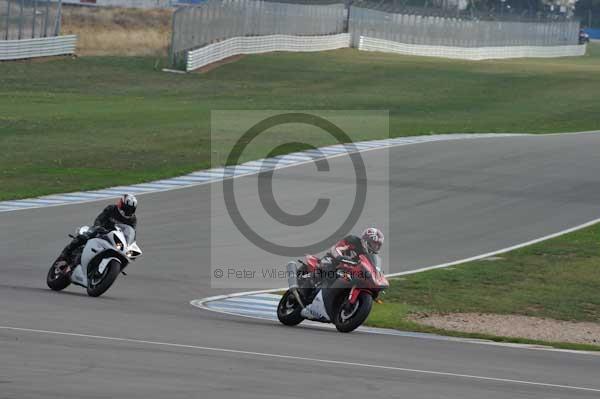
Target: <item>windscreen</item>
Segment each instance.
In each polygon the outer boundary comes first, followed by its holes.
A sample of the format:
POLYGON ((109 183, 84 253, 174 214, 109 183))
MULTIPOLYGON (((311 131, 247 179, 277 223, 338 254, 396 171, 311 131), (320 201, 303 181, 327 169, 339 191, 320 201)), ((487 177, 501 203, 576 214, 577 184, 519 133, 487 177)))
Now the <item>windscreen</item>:
POLYGON ((381 257, 377 254, 368 254, 367 256, 368 258, 371 262, 378 272, 382 273, 383 272, 381 266, 382 268, 382 264, 381 257))
POLYGON ((133 244, 131 243, 135 242, 136 236, 136 232, 131 226, 122 224, 117 224, 116 226, 122 231, 126 239, 128 244, 133 244))

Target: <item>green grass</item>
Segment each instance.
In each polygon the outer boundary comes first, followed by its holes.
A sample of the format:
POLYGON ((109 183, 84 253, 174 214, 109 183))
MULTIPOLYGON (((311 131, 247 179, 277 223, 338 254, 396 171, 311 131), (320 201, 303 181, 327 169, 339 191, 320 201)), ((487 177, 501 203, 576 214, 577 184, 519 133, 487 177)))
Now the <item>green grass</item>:
MULTIPOLYGON (((389 110, 391 136, 460 132, 556 132, 600 129, 597 111, 600 107, 600 45, 591 45, 588 56, 568 59, 467 62, 346 50, 308 54, 281 53, 251 56, 204 74, 177 75, 160 72, 153 58, 88 57, 56 59, 43 62, 5 62, 0 64, 0 200, 137 182, 173 176, 208 167, 211 151, 223 152, 231 143, 233 132, 220 132, 218 139, 210 143, 210 111, 246 109, 389 110)), ((358 120, 352 136, 354 140, 386 137, 387 131, 371 128, 368 122, 358 120)), ((268 145, 298 136, 295 131, 274 131, 268 145)), ((332 144, 332 139, 314 136, 313 144, 332 144)), ((257 150, 245 155, 243 160, 262 155, 257 150)))
MULTIPOLYGON (((600 223, 591 227, 531 246, 501 255, 499 260, 482 260, 406 276, 401 279, 392 279, 390 287, 383 297, 384 303, 375 307, 368 321, 368 325, 424 332, 434 332, 449 335, 473 337, 515 342, 542 343, 538 341, 446 331, 418 324, 406 319, 410 313, 483 313, 524 315, 570 321, 600 322, 600 223)), ((549 343, 557 347, 600 350, 600 346, 562 343, 549 343)))

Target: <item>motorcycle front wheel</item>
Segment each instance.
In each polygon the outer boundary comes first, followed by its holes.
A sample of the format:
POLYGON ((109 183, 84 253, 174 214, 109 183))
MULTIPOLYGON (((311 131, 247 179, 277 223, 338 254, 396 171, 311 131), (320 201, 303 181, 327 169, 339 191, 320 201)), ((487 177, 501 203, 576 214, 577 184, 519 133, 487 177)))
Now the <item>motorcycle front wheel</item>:
POLYGON ((47 275, 47 284, 49 288, 55 291, 60 291, 68 287, 71 283, 69 277, 61 270, 56 267, 56 261, 51 267, 47 275))
POLYGON ((282 297, 278 305, 277 312, 277 316, 280 322, 285 325, 289 326, 293 326, 297 325, 305 319, 301 315, 302 307, 298 303, 292 292, 289 289, 282 297))
POLYGON ((373 299, 371 295, 365 292, 361 292, 353 305, 349 303, 347 296, 343 296, 345 298, 337 308, 334 317, 334 323, 338 331, 343 332, 350 332, 362 325, 369 315, 373 304, 373 299))
POLYGON ((103 273, 98 273, 98 266, 88 272, 88 285, 87 292, 90 297, 99 297, 111 287, 121 271, 121 264, 115 260, 111 260, 106 267, 103 273))

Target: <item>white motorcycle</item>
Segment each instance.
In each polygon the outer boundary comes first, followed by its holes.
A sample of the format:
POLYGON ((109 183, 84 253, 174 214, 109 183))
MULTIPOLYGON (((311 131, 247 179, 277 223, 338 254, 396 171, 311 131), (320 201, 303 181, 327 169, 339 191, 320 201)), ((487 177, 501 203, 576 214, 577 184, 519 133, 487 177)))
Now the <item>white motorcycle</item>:
MULTIPOLYGON (((117 224, 114 230, 87 241, 85 246, 75 262, 77 266, 71 267, 71 273, 67 273, 56 267, 56 261, 50 269, 47 276, 47 286, 55 291, 60 291, 68 287, 71 283, 86 288, 88 295, 92 297, 98 297, 107 291, 112 285, 121 272, 125 275, 124 270, 130 262, 140 257, 143 253, 136 242, 136 233, 132 226, 117 224)), ((90 229, 86 225, 77 230, 79 234, 84 234, 90 229)))

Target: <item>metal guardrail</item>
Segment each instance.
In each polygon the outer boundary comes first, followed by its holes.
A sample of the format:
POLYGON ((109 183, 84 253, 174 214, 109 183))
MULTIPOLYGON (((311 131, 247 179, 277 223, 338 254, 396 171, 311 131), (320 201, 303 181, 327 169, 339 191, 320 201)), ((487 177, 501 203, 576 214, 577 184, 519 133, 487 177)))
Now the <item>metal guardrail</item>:
POLYGON ((585 54, 586 50, 586 45, 566 45, 544 46, 517 46, 479 47, 464 47, 442 46, 400 43, 383 39, 360 36, 359 50, 387 52, 408 55, 428 56, 468 60, 504 59, 511 58, 549 58, 573 56, 581 56, 585 54))
POLYGON ((49 56, 67 55, 75 53, 77 37, 76 35, 68 35, 66 36, 58 36, 45 38, 41 38, 17 40, 0 40, 0 60, 13 60, 49 56))
POLYGON ((350 35, 346 33, 334 35, 312 36, 274 35, 247 37, 235 37, 194 50, 187 52, 186 70, 191 71, 236 55, 249 54, 255 54, 278 51, 310 52, 315 51, 323 51, 349 47, 350 43, 350 35))

